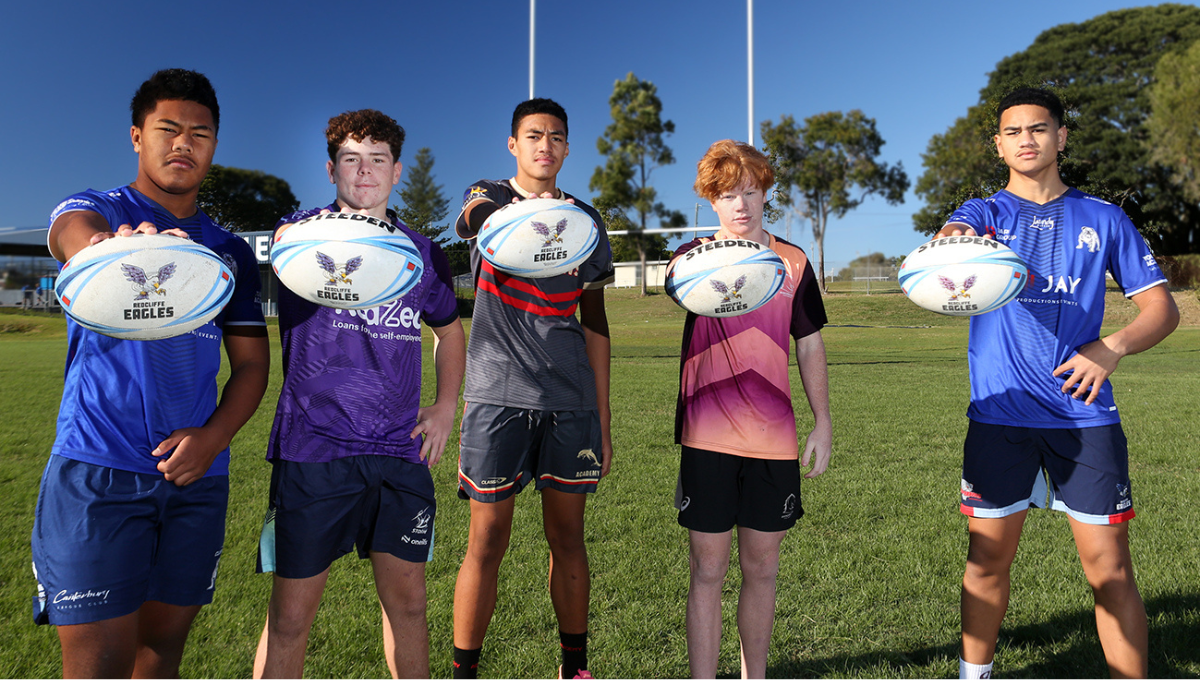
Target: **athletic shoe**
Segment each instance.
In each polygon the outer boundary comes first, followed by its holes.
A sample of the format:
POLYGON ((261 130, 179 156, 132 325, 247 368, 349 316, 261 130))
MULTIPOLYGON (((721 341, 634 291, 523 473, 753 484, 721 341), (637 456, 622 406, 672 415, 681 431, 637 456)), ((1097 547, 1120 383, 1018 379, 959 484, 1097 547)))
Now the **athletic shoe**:
MULTIPOLYGON (((594 680, 592 675, 587 669, 580 669, 576 675, 574 675, 572 680, 594 680)), ((559 680, 563 680, 562 669, 561 665, 558 670, 558 676, 559 680)))

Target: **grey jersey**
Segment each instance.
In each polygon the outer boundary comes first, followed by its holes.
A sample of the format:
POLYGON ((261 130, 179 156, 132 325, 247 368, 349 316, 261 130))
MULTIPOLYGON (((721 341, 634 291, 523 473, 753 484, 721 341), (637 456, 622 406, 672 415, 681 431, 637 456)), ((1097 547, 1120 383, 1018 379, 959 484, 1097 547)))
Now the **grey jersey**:
MULTIPOLYGON (((575 204, 587 212, 600 229, 600 240, 590 257, 578 269, 558 276, 536 279, 508 275, 495 269, 480 256, 474 239, 469 240, 472 269, 477 287, 467 356, 464 401, 537 410, 588 410, 597 408, 594 375, 587 358, 583 329, 575 314, 582 290, 602 288, 614 279, 611 249, 599 214, 589 205, 576 199, 575 204)), ((484 197, 502 206, 521 196, 508 181, 480 180, 464 193, 464 205, 484 197)), ((465 231, 465 219, 460 213, 458 230, 465 231)), ((564 193, 563 198, 574 198, 564 193)))

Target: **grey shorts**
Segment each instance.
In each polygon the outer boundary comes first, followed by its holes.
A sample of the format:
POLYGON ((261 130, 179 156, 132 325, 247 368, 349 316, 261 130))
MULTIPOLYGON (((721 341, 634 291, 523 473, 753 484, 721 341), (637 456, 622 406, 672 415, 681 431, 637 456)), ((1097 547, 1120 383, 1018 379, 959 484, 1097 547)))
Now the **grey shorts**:
POLYGON ((597 410, 547 412, 478 403, 470 403, 465 406, 462 422, 459 461, 459 497, 484 502, 499 502, 519 493, 531 480, 535 480, 535 490, 549 488, 568 493, 594 493, 601 474, 601 429, 597 410))

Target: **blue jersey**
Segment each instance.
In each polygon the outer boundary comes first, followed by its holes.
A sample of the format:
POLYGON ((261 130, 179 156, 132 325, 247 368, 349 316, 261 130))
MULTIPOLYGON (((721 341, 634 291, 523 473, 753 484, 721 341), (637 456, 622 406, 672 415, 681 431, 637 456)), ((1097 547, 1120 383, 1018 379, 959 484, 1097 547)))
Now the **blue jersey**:
MULTIPOLYGON (((368 309, 338 309, 316 305, 282 286, 279 290, 279 312, 284 378, 268 446, 267 458, 301 462, 323 462, 358 455, 388 455, 419 463, 422 440, 410 438, 419 410, 422 372, 421 320, 434 327, 446 326, 458 318, 448 259, 438 245, 393 219, 393 223, 414 241, 426 264, 420 282, 404 296, 386 305, 368 309)), ((293 223, 319 213, 319 209, 299 211, 281 219, 279 225, 293 223)), ((336 203, 327 209, 338 211, 336 203)))
MULTIPOLYGON (((235 290, 229 303, 214 320, 184 335, 151 341, 120 340, 89 331, 68 318, 68 347, 63 394, 52 453, 80 461, 138 473, 160 474, 156 467, 159 460, 150 452, 176 429, 204 426, 215 409, 218 397, 216 378, 221 365, 221 343, 225 327, 239 325, 266 326, 261 307, 258 265, 251 249, 242 239, 213 223, 202 211, 182 220, 129 186, 103 192, 88 190, 67 198, 50 215, 50 225, 63 213, 79 210, 96 212, 115 230, 124 223, 136 227, 142 221, 153 223, 159 230, 178 228, 223 258, 235 275, 235 290)), ((229 452, 226 448, 213 462, 206 475, 228 475, 229 452)))
POLYGON ((1104 383, 1099 396, 1089 405, 1061 391, 1066 376, 1054 377, 1053 370, 1076 354, 1080 347, 1099 339, 1103 315, 1107 271, 1130 297, 1166 281, 1146 243, 1126 215, 1117 206, 1072 188, 1056 199, 1042 206, 1003 190, 986 199, 972 199, 959 208, 947 222, 966 224, 982 235, 987 234, 1016 251, 1030 268, 1026 289, 1008 306, 971 318, 969 345, 971 400, 967 415, 973 420, 989 424, 1049 428, 1078 428, 1114 424, 1120 421, 1109 381, 1104 383))

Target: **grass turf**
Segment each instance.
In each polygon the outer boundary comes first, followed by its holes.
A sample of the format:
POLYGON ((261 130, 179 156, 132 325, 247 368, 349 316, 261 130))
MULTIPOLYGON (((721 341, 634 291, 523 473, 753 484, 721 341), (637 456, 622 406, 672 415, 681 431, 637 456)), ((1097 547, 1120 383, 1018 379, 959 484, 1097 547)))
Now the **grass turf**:
MULTIPOLYGON (((827 296, 831 326, 824 331, 830 366, 835 456, 827 474, 804 484, 805 516, 784 542, 769 675, 787 677, 952 677, 956 673, 959 587, 966 544, 965 521, 956 509, 967 386, 966 320, 926 314, 897 295, 827 296)), ((592 570, 591 667, 602 677, 675 677, 687 675, 684 610, 687 585, 687 541, 671 507, 678 453, 672 439, 682 314, 664 294, 640 298, 629 290, 607 296, 613 343, 614 470, 589 502, 587 531, 592 570)), ((1138 518, 1131 526, 1131 544, 1150 621, 1152 676, 1200 676, 1200 651, 1193 641, 1200 624, 1200 552, 1192 533, 1200 512, 1190 500, 1200 496, 1194 366, 1200 356, 1200 329, 1187 311, 1197 302, 1190 292, 1180 296, 1188 324, 1150 352, 1124 359, 1113 380, 1128 436, 1138 518)), ((45 677, 61 672, 54 628, 32 626, 28 614, 33 591, 28 542, 40 473, 53 439, 66 342, 62 319, 3 313, 0 317, 0 481, 0 542, 0 677, 45 677)), ((1090 593, 1078 564, 1065 518, 1057 513, 1032 512, 1013 568, 1013 592, 997 655, 998 674, 1011 677, 1097 677, 1106 673, 1092 618, 1090 593)), ((277 328, 271 327, 276 369, 264 404, 234 442, 226 548, 214 604, 204 609, 193 628, 181 671, 195 677, 248 677, 270 590, 270 577, 253 574, 258 531, 265 510, 269 472, 263 454, 280 382, 277 328)), ((547 554, 536 493, 524 493, 517 503, 511 549, 501 570, 500 603, 488 635, 481 672, 492 677, 550 677, 558 666, 556 627, 546 588, 547 554)), ((369 564, 347 556, 335 563, 310 643, 306 673, 314 677, 386 677, 369 564)), ((449 675, 454 579, 466 545, 467 504, 455 498, 454 446, 434 472, 439 502, 435 557, 428 567, 429 619, 433 675, 449 675)), ((735 567, 727 577, 720 673, 736 677, 739 668, 734 609, 739 578, 735 567)), ((1110 295, 1111 323, 1125 323, 1132 313, 1127 302, 1110 295)), ((802 434, 810 422, 802 397, 797 399, 802 434)), ((792 390, 802 396, 797 375, 792 390)))

